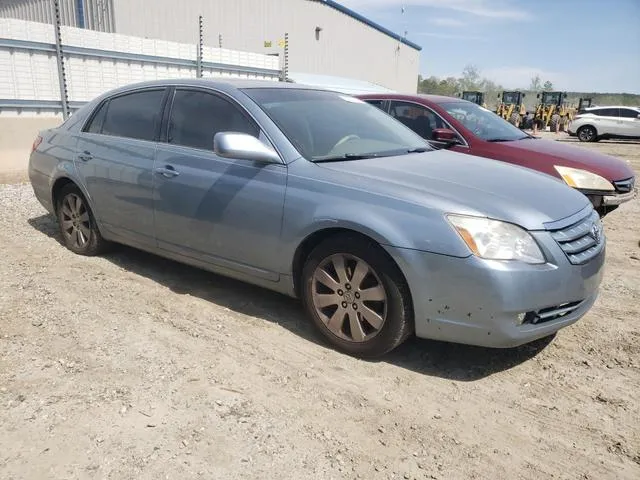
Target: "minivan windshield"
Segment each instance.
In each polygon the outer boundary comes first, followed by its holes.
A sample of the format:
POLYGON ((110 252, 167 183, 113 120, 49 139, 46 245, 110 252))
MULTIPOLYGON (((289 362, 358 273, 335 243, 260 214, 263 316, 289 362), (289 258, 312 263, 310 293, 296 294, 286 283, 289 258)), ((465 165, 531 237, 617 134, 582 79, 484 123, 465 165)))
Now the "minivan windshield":
POLYGON ((398 155, 433 150, 427 142, 407 127, 379 109, 353 97, 339 93, 318 90, 287 88, 254 88, 242 90, 263 109, 300 153, 304 157, 312 161, 323 161, 346 160, 398 155))
POLYGON ((496 114, 478 105, 468 102, 458 102, 441 103, 441 107, 445 109, 448 113, 460 122, 478 137, 486 141, 495 142, 502 142, 519 140, 532 137, 526 134, 496 114))

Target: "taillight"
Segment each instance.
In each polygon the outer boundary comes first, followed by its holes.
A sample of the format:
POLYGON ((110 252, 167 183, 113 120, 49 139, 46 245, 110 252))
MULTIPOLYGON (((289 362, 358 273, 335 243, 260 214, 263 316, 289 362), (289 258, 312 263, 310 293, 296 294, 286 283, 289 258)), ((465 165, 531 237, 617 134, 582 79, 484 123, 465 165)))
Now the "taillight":
POLYGON ((38 135, 34 141, 32 145, 32 149, 31 151, 32 153, 36 150, 43 140, 41 136, 38 135))

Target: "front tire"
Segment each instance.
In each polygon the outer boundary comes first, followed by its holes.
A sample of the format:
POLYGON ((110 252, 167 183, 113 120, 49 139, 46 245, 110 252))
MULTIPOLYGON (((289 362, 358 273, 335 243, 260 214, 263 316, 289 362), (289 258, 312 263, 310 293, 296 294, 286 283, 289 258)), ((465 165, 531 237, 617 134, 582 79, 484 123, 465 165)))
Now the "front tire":
POLYGON ((513 112, 510 117, 509 122, 510 123, 516 127, 520 128, 520 117, 519 113, 515 112, 513 112))
POLYGON ((93 256, 98 255, 107 249, 108 243, 102 238, 87 200, 76 185, 70 184, 63 188, 58 197, 56 212, 59 226, 63 241, 67 248, 77 254, 87 256, 93 256))
POLYGON ((578 138, 581 142, 592 142, 596 141, 597 137, 597 132, 594 126, 586 125, 581 127, 577 130, 577 134, 578 138))
POLYGON ((400 345, 414 330, 413 311, 408 287, 398 267, 383 249, 370 239, 356 235, 345 234, 329 238, 314 249, 306 260, 302 273, 302 300, 307 311, 320 333, 337 349, 351 355, 363 357, 375 357, 385 354, 400 345))

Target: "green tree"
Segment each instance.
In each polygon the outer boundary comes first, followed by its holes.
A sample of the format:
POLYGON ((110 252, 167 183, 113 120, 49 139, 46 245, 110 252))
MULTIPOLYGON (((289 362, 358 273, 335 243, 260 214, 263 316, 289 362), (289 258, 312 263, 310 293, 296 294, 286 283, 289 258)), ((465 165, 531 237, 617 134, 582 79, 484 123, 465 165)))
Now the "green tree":
POLYGON ((538 92, 543 89, 542 88, 542 83, 541 79, 539 75, 535 75, 535 76, 531 78, 531 80, 530 85, 528 90, 536 92, 538 92))
POLYGON ((553 84, 552 82, 547 80, 547 81, 544 82, 543 89, 546 91, 553 91, 553 84))
POLYGON ((481 86, 482 80, 480 72, 478 68, 474 65, 467 65, 463 70, 461 78, 459 80, 461 90, 469 90, 473 91, 478 90, 481 86))

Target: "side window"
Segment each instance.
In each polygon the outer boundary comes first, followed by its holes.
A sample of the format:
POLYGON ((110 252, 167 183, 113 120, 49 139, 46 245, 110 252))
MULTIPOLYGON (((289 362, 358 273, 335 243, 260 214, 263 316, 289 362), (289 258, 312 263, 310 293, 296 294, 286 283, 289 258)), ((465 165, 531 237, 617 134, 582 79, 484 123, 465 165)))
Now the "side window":
POLYGON ((432 133, 435 128, 450 128, 440 117, 430 110, 420 105, 414 103, 397 101, 392 101, 390 107, 390 114, 425 139, 432 139, 432 133))
POLYGON ((108 101, 104 101, 101 105, 98 110, 93 116, 88 125, 86 126, 84 131, 90 133, 101 133, 103 124, 105 117, 107 109, 108 101))
POLYGON ((383 104, 384 100, 376 99, 371 99, 369 100, 365 100, 365 102, 378 108, 384 111, 383 104))
POLYGON ((622 108, 624 109, 620 109, 620 117, 629 118, 638 118, 639 115, 640 117, 640 111, 638 111, 630 109, 626 109, 622 108))
POLYGON ((103 123, 101 133, 107 135, 151 141, 155 140, 157 131, 160 121, 164 89, 138 92, 116 97, 109 101, 103 123))
POLYGON ((241 110, 229 101, 216 95, 200 91, 184 90, 176 90, 168 129, 168 143, 202 149, 213 150, 213 138, 216 133, 229 131, 245 133, 258 137, 259 129, 255 123, 245 116, 241 110))
POLYGON ((592 112, 599 116, 612 117, 619 117, 619 112, 618 114, 619 109, 617 108, 603 108, 592 112))

